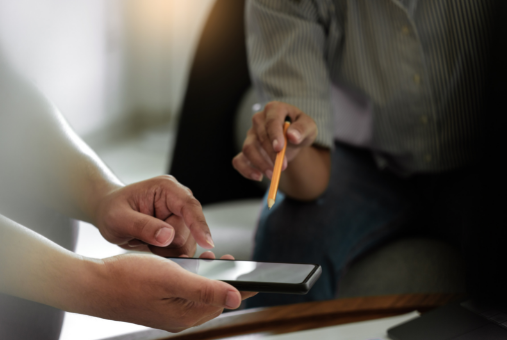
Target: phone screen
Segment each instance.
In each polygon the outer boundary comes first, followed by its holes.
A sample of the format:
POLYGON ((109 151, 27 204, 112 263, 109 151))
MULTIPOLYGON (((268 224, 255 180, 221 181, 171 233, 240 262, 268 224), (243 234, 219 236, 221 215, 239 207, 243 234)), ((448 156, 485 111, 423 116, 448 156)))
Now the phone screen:
POLYGON ((171 258, 169 259, 177 263, 182 267, 192 272, 210 279, 225 281, 240 281, 301 284, 314 270, 317 265, 309 264, 273 263, 249 261, 194 259, 186 258, 171 258))

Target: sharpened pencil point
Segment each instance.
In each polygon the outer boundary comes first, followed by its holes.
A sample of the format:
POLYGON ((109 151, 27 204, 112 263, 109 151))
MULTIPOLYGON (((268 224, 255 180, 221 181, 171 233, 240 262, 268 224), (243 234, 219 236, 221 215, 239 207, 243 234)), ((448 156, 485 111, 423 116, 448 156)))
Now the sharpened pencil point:
POLYGON ((275 201, 276 200, 270 199, 268 199, 268 207, 270 210, 273 205, 274 205, 275 201))

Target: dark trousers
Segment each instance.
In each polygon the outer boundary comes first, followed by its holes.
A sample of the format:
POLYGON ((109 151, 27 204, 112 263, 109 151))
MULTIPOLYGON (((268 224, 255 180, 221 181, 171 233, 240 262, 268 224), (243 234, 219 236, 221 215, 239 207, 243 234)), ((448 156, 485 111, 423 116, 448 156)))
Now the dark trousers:
POLYGON ((253 260, 260 261, 314 263, 321 264, 323 271, 322 276, 307 295, 259 294, 247 301, 247 307, 269 306, 336 298, 339 277, 346 266, 361 254, 391 239, 405 235, 419 235, 441 239, 460 245, 463 239, 463 231, 471 221, 470 214, 477 210, 477 194, 480 176, 475 166, 439 174, 415 175, 409 178, 401 178, 389 171, 378 169, 369 151, 337 143, 332 155, 332 176, 326 192, 318 199, 312 202, 301 202, 286 197, 279 193, 274 207, 270 210, 264 206, 256 234, 253 260))

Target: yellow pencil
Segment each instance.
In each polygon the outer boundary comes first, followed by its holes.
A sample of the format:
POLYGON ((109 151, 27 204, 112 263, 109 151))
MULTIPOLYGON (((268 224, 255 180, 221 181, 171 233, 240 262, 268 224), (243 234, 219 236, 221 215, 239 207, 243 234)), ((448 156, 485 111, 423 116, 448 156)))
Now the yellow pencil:
POLYGON ((285 119, 283 130, 284 139, 285 141, 283 149, 277 154, 276 158, 272 177, 267 201, 269 209, 274 205, 276 198, 278 188, 282 169, 283 162, 287 146, 287 130, 291 123, 290 116, 285 119))

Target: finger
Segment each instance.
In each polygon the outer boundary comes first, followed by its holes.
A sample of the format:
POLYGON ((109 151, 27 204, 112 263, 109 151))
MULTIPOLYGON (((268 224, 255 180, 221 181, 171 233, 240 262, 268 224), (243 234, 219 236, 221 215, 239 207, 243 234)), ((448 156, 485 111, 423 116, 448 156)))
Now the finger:
POLYGON ((164 257, 178 257, 182 255, 186 255, 190 257, 194 255, 196 250, 196 242, 190 231, 186 226, 182 218, 176 215, 172 214, 165 221, 173 226, 176 232, 176 234, 171 244, 165 247, 160 247, 150 246, 150 250, 155 254, 164 257))
POLYGON ((285 155, 284 158, 282 166, 282 171, 283 171, 287 168, 288 164, 287 158, 285 155))
POLYGON ((200 246, 207 249, 215 247, 212 239, 210 230, 205 219, 200 202, 196 199, 188 189, 182 185, 172 176, 167 176, 168 181, 164 182, 162 188, 164 199, 164 203, 169 211, 178 216, 182 217, 186 226, 189 228, 192 235, 200 246))
POLYGON ((225 256, 224 254, 221 258, 220 256, 220 259, 228 260, 232 260, 236 259, 231 255, 227 254, 225 256))
POLYGON ((144 246, 142 245, 147 245, 147 243, 137 239, 133 239, 129 241, 128 242, 128 246, 133 248, 135 247, 144 246))
POLYGON ((142 241, 149 244, 162 247, 170 244, 174 236, 174 229, 172 226, 161 220, 133 210, 125 210, 117 223, 126 227, 124 228, 131 237, 142 241))
POLYGON ((180 267, 177 268, 173 267, 168 273, 168 286, 173 296, 208 305, 224 308, 233 309, 238 308, 241 302, 241 296, 238 290, 223 281, 211 280, 187 271, 180 267), (178 275, 175 275, 175 269, 179 271, 178 275))
POLYGON ((290 143, 295 145, 306 146, 311 145, 314 141, 317 136, 317 127, 315 123, 312 118, 306 115, 299 115, 296 120, 292 123, 287 130, 287 138, 290 143))
POLYGON ((140 242, 142 243, 133 247, 128 244, 130 243, 122 244, 118 245, 119 247, 129 251, 146 252, 150 252, 149 245, 141 241, 140 242))
POLYGON ((180 247, 172 247, 172 245, 165 247, 161 247, 149 246, 150 251, 154 254, 164 257, 179 257, 183 255, 188 257, 192 257, 195 253, 196 249, 196 243, 194 237, 191 235, 189 236, 186 244, 180 247))
POLYGON ((245 178, 257 181, 261 181, 263 176, 262 172, 252 166, 251 165, 251 164, 242 152, 235 157, 234 158, 232 162, 234 168, 245 178))
POLYGON ((169 224, 173 227, 175 231, 175 235, 172 242, 167 247, 174 248, 180 248, 184 246, 187 242, 191 234, 189 228, 185 224, 184 220, 179 216, 172 214, 164 221, 169 224))
MULTIPOLYGON (((263 149, 263 147, 259 141, 257 140, 255 135, 250 134, 245 141, 242 150, 243 155, 244 155, 252 166, 257 169, 264 173, 268 170, 273 170, 273 163, 270 158, 267 151, 263 149)), ((269 142, 266 146, 270 148, 269 142)))
POLYGON ((215 259, 215 255, 214 253, 210 251, 207 251, 203 253, 199 256, 199 258, 204 259, 215 259))
POLYGON ((270 161, 269 162, 270 165, 273 165, 275 160, 277 151, 273 150, 273 143, 271 139, 270 139, 266 130, 266 125, 267 123, 264 116, 265 112, 262 112, 262 116, 254 116, 253 120, 253 125, 251 130, 249 130, 249 134, 253 134, 256 140, 260 146, 259 149, 263 149, 267 157, 270 161))
POLYGON ((266 128, 266 133, 274 151, 276 154, 282 150, 285 143, 283 131, 283 127, 285 119, 289 113, 288 106, 283 104, 275 103, 268 103, 265 108, 265 114, 266 120, 265 124, 266 128))

